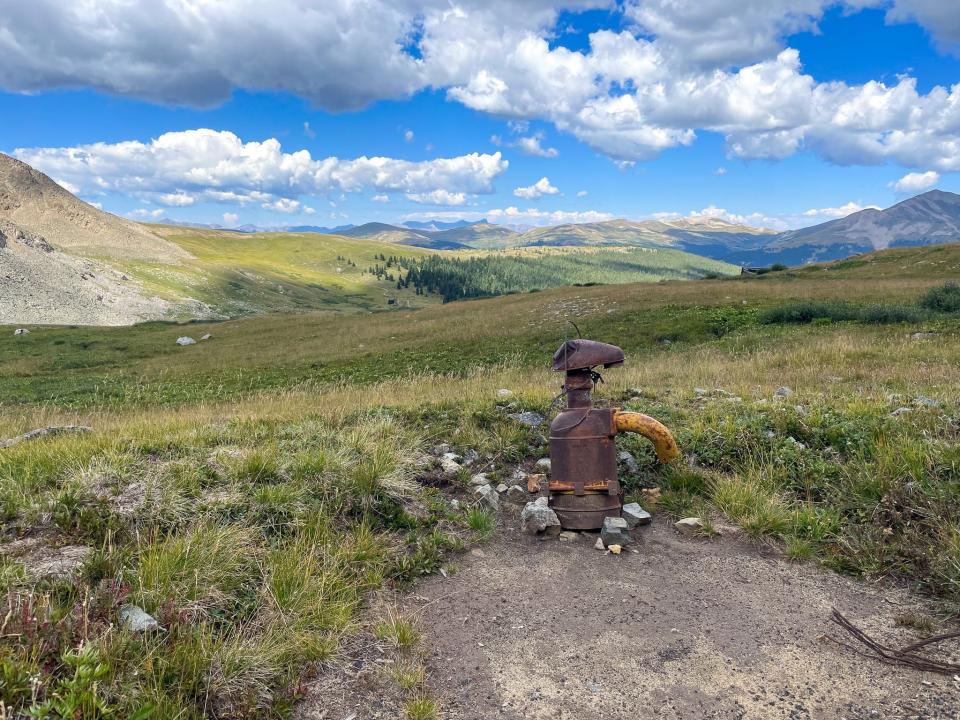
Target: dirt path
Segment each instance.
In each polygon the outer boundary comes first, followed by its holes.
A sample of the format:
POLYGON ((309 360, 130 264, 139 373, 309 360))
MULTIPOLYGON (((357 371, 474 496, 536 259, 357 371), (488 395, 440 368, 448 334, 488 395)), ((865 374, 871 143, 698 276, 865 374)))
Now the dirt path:
POLYGON ((582 534, 577 541, 542 540, 521 535, 511 512, 496 540, 482 549, 483 556, 467 555, 454 576, 426 579, 406 600, 407 611, 418 613, 428 649, 431 686, 443 701, 444 719, 579 720, 634 718, 824 718, 900 718, 955 719, 960 717, 960 680, 889 667, 856 656, 822 638, 838 632, 828 619, 833 605, 868 632, 887 639, 915 639, 916 631, 894 628, 893 617, 917 605, 909 595, 888 589, 881 590, 807 565, 790 564, 729 536, 713 541, 682 539, 665 520, 641 530, 635 552, 607 556, 593 547, 596 535, 582 534))

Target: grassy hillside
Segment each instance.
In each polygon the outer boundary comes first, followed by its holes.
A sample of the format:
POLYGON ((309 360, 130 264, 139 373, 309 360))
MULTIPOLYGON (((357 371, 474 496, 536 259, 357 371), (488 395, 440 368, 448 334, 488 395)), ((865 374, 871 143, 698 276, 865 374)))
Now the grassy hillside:
MULTIPOLYGON (((474 250, 437 256, 478 258, 469 269, 449 262, 439 263, 452 271, 461 291, 444 294, 437 282, 434 293, 418 294, 413 287, 396 287, 401 273, 391 267, 392 280, 366 271, 379 263, 379 256, 401 256, 417 263, 434 254, 428 249, 368 238, 310 233, 239 233, 172 226, 155 226, 155 230, 194 256, 176 266, 158 263, 126 262, 120 268, 142 282, 150 292, 172 301, 190 297, 212 308, 211 317, 233 317, 268 312, 299 312, 321 310, 341 312, 423 307, 447 299, 501 294, 571 284, 629 282, 698 277, 708 274, 729 274, 734 266, 677 251, 630 248, 599 251, 592 248, 522 249, 504 254, 474 250)), ((181 320, 191 317, 185 308, 181 320)))
POLYGON ((433 255, 414 263, 414 284, 440 296, 447 301, 498 295, 570 285, 646 282, 738 274, 740 267, 675 250, 655 248, 617 248, 604 250, 588 248, 532 248, 491 253, 460 253, 456 256, 433 255))
MULTIPOLYGON (((156 231, 191 253, 195 257, 176 266, 144 263, 127 263, 123 268, 142 282, 151 290, 167 298, 192 297, 211 306, 221 315, 232 316, 264 312, 286 312, 310 310, 352 311, 385 309, 392 306, 421 307, 436 300, 417 296, 411 291, 397 290, 394 283, 378 279, 365 272, 379 254, 397 253, 397 245, 369 239, 307 233, 267 233, 247 234, 158 225, 156 231)), ((404 248, 403 254, 414 257, 426 254, 418 248, 404 248)))
POLYGON ((956 430, 960 417, 960 291, 940 290, 935 304, 921 299, 957 275, 960 247, 885 252, 854 265, 717 280, 565 288, 375 315, 276 315, 183 326, 157 323, 130 328, 37 328, 27 336, 0 333, 0 439, 45 425, 82 423, 94 431, 25 442, 0 451, 0 511, 3 517, 0 577, 11 609, 0 644, 0 680, 6 705, 45 717, 282 717, 288 715, 307 674, 344 644, 386 648, 390 677, 413 719, 437 717, 414 624, 374 595, 378 588, 396 589, 425 573, 455 570, 457 550, 488 535, 496 518, 470 505, 469 474, 482 468, 495 481, 547 452, 539 432, 514 422, 498 404, 547 413, 559 379, 547 370, 548 358, 576 321, 587 337, 617 343, 627 351, 626 366, 606 371, 600 400, 649 413, 671 426, 686 458, 659 467, 649 447, 633 436, 617 442, 638 458, 639 474, 623 478, 631 496, 645 486, 663 490, 656 514, 702 516, 706 535, 723 520, 790 558, 866 578, 904 583, 939 600, 942 616, 903 619, 933 631, 960 612, 960 466, 956 430), (119 607, 134 602, 162 622, 164 632, 141 635, 118 626, 119 607), (481 465, 447 476, 437 468, 440 442, 461 454, 477 450, 481 465), (54 578, 40 574, 37 559, 85 551, 77 572, 54 578), (211 332, 213 339, 184 349, 173 344, 178 335, 211 332), (782 385, 792 390, 783 400, 773 394, 782 385))

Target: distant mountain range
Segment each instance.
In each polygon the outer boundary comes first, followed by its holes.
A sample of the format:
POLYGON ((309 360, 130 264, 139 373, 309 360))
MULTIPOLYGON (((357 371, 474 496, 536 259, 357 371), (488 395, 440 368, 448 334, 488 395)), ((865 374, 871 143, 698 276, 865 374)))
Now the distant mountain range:
POLYGON ((843 218, 797 230, 782 232, 727 222, 716 218, 687 218, 639 221, 621 220, 534 228, 520 232, 482 220, 473 223, 462 221, 451 228, 440 227, 448 223, 423 223, 396 225, 370 223, 345 229, 317 229, 313 231, 367 238, 433 249, 498 249, 535 246, 617 246, 668 247, 743 265, 798 264, 839 259, 852 255, 891 247, 960 242, 960 194, 933 190, 883 210, 867 209, 843 218))

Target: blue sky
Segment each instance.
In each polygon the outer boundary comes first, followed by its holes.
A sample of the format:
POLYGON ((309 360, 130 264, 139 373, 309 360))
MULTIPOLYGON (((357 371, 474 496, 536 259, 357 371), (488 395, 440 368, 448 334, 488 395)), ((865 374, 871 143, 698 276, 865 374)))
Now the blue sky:
POLYGON ((354 3, 280 0, 266 18, 263 4, 237 0, 229 17, 203 15, 209 5, 170 0, 141 3, 142 13, 108 0, 66 10, 51 0, 28 4, 0 0, 4 68, 0 69, 0 149, 23 158, 106 210, 135 217, 266 226, 466 218, 525 225, 698 213, 778 228, 818 223, 866 206, 886 206, 931 187, 960 192, 960 74, 960 5, 936 0, 737 0, 627 2, 522 0, 526 13, 506 2, 397 2, 382 6, 374 24, 354 3))

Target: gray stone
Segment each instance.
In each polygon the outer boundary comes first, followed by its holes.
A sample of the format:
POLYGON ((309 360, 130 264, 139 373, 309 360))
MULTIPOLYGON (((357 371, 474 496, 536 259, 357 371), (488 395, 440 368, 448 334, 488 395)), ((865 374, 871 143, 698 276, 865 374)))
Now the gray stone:
POLYGON ((209 334, 205 334, 199 339, 202 341, 206 341, 212 339, 212 334, 207 333, 209 334))
POLYGON ((801 450, 806 449, 806 445, 795 438, 791 436, 786 437, 786 441, 794 445, 796 448, 801 450))
POLYGON ((693 390, 695 395, 698 397, 702 397, 709 394, 709 390, 704 388, 696 387, 693 390))
POLYGON ((530 496, 523 485, 518 484, 510 486, 507 490, 505 497, 508 502, 520 505, 526 504, 529 500, 530 496))
POLYGON ((501 483, 497 485, 496 490, 498 493, 503 493, 507 491, 509 487, 509 486, 504 483, 501 483))
POLYGON ((594 548, 598 550, 605 550, 605 546, 602 538, 598 537, 594 545, 594 548))
POLYGON ((570 542, 575 541, 579 538, 579 533, 572 531, 561 531, 559 534, 559 540, 562 542, 570 542))
POLYGON ((500 504, 500 500, 498 494, 491 485, 488 484, 475 488, 474 494, 481 505, 485 505, 494 511, 499 510, 500 504))
POLYGON ((463 463, 467 465, 471 465, 476 462, 480 459, 480 454, 474 449, 468 449, 464 455, 463 463))
POLYGON ((642 388, 637 387, 633 387, 628 390, 628 395, 633 398, 638 398, 643 396, 643 392, 642 388))
POLYGON ((527 503, 521 513, 522 532, 533 535, 544 532, 553 533, 559 533, 561 529, 560 522, 556 514, 548 505, 547 498, 538 498, 537 501, 527 503))
POLYGON ((936 408, 940 406, 939 401, 933 399, 925 396, 918 396, 913 399, 914 404, 930 408, 936 408))
POLYGON ((470 484, 474 486, 480 486, 490 484, 490 481, 486 473, 477 473, 470 478, 470 484))
POLYGON ((509 478, 505 481, 509 485, 526 485, 528 474, 519 468, 516 468, 509 478))
POLYGON ((546 421, 544 416, 538 413, 530 411, 523 411, 525 412, 515 413, 507 416, 524 425, 532 428, 542 426, 546 421))
POLYGON ((621 514, 622 518, 626 521, 629 528, 632 529, 639 525, 646 525, 650 524, 652 519, 650 514, 646 511, 637 503, 629 503, 623 506, 621 514))
POLYGON ((549 474, 551 470, 551 460, 548 458, 542 458, 535 463, 535 468, 540 471, 549 474))
POLYGON ((461 466, 456 459, 460 457, 454 453, 446 453, 441 457, 440 462, 441 467, 444 473, 451 476, 456 474, 460 471, 461 466))
POLYGON ((73 425, 68 425, 64 426, 54 426, 36 429, 12 438, 0 440, 0 448, 6 448, 21 442, 39 439, 49 436, 70 433, 84 433, 91 432, 92 428, 87 426, 73 425))
POLYGON ((937 333, 931 332, 917 332, 910 335, 912 340, 923 340, 932 339, 937 337, 937 333))
POLYGON ((906 407, 899 407, 891 413, 891 417, 895 417, 912 412, 912 408, 906 407))
POLYGON ((460 508, 460 504, 459 500, 455 499, 451 499, 450 504, 451 508, 455 510, 459 510, 460 508))
POLYGON ((119 614, 121 624, 126 628, 135 633, 142 633, 154 631, 160 629, 158 621, 138 606, 126 604, 120 607, 119 614))
POLYGON ((774 393, 774 397, 779 398, 785 398, 790 396, 794 394, 790 388, 783 386, 776 388, 774 393))
POLYGON ((637 475, 641 471, 634 456, 629 451, 623 451, 618 454, 618 461, 626 468, 628 473, 632 475, 637 475))
POLYGON ((600 537, 606 546, 616 545, 625 546, 631 542, 631 538, 629 534, 629 527, 627 521, 620 517, 606 517, 604 519, 600 537))
POLYGON ((182 336, 176 340, 176 344, 180 346, 187 346, 196 344, 196 340, 190 337, 186 336, 182 336))
POLYGON ((689 518, 684 518, 674 523, 675 529, 682 535, 686 537, 691 537, 699 533, 703 528, 703 521, 697 517, 687 517, 689 518))
POLYGON ((14 336, 19 336, 29 334, 29 330, 25 328, 17 328, 14 332, 14 336))

